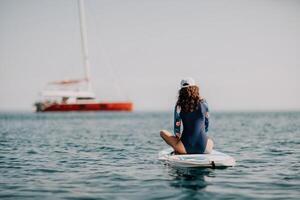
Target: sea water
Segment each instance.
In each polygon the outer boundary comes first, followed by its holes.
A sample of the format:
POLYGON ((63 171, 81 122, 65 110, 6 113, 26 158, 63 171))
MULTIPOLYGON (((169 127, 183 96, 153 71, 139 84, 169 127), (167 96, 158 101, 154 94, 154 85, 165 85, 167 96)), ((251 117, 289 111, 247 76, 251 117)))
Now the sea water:
POLYGON ((160 129, 172 130, 172 112, 151 112, 115 113, 100 112, 96 113, 0 113, 0 199, 138 199, 277 199, 300 199, 300 112, 212 113, 209 134, 215 142, 215 148, 234 157, 237 161, 237 165, 233 168, 219 169, 199 169, 175 168, 165 165, 157 160, 158 152, 167 147, 158 134, 160 129))

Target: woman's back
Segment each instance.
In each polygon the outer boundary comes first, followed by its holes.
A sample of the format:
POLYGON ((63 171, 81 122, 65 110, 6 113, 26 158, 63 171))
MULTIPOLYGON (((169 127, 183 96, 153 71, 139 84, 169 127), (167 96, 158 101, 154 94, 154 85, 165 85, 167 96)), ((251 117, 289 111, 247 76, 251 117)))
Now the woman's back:
POLYGON ((200 153, 204 153, 205 151, 207 140, 207 136, 205 132, 205 113, 208 112, 208 108, 206 103, 203 99, 199 104, 198 109, 192 112, 180 112, 180 116, 183 124, 183 130, 182 134, 181 139, 186 149, 187 153, 193 154, 200 153))

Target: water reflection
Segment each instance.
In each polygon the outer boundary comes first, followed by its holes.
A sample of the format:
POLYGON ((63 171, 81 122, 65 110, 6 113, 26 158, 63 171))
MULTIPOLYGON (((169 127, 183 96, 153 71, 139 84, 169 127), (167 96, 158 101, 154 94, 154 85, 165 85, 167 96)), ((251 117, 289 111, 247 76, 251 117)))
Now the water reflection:
POLYGON ((213 169, 207 168, 206 169, 202 168, 178 168, 170 167, 169 175, 175 178, 174 179, 170 184, 172 187, 179 188, 184 188, 193 190, 197 191, 198 190, 204 189, 209 183, 205 180, 206 178, 207 177, 212 175, 213 171, 213 169))

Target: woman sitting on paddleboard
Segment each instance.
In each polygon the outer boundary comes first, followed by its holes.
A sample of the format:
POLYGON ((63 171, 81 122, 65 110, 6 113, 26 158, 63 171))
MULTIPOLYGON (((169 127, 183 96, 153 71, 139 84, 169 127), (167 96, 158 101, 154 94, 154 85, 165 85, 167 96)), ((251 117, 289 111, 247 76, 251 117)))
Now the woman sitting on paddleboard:
POLYGON ((187 78, 182 80, 181 81, 181 89, 179 90, 179 94, 174 113, 174 135, 169 132, 165 130, 160 131, 160 136, 164 139, 166 143, 173 147, 176 153, 183 154, 194 154, 211 153, 214 144, 212 140, 205 134, 208 130, 209 121, 208 106, 205 100, 200 96, 199 91, 199 87, 195 83, 195 81, 191 78, 187 78), (182 135, 180 132, 181 120, 183 124, 183 128, 182 135))

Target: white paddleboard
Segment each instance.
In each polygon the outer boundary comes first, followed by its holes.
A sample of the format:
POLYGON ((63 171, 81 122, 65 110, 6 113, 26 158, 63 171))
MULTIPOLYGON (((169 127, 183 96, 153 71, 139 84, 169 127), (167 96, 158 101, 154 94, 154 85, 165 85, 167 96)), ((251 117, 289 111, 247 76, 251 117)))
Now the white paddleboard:
POLYGON ((235 166, 236 162, 234 158, 224 153, 214 150, 209 154, 193 154, 175 155, 173 152, 175 151, 171 148, 170 148, 160 151, 159 154, 159 160, 171 165, 178 167, 208 167, 215 168, 230 167, 235 166))

